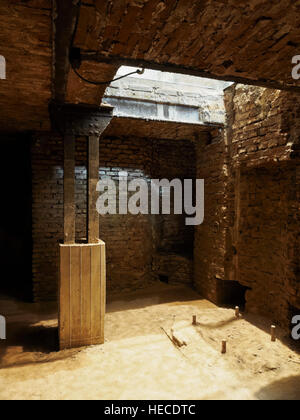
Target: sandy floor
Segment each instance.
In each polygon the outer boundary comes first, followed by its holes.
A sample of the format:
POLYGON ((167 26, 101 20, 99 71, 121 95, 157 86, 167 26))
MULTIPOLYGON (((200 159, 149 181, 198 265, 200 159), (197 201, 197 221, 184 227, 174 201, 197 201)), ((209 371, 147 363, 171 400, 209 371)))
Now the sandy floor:
POLYGON ((106 340, 105 345, 57 353, 57 322, 54 307, 19 304, 0 297, 0 312, 8 318, 8 340, 0 343, 0 400, 16 399, 210 399, 300 399, 300 349, 292 349, 285 341, 281 332, 276 343, 271 343, 269 333, 270 321, 246 315, 240 319, 235 319, 233 310, 218 308, 187 288, 160 285, 150 290, 122 297, 122 302, 115 297, 109 305, 106 320, 106 340), (187 342, 187 346, 177 348, 168 337, 171 328, 187 342), (225 356, 220 353, 222 339, 228 339, 228 351, 225 356), (197 314, 197 326, 191 326, 192 317, 197 314))

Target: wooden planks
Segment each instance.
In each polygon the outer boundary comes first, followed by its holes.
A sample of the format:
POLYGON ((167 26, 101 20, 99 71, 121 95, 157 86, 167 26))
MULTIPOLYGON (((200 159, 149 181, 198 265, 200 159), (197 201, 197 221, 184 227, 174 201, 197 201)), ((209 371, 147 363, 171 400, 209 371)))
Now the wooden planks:
POLYGON ((60 246, 59 330, 60 344, 61 349, 100 344, 104 342, 104 324, 106 293, 106 277, 105 244, 99 240, 99 215, 96 208, 97 196, 96 189, 99 177, 99 137, 109 123, 112 117, 112 107, 106 106, 75 105, 71 104, 58 105, 53 101, 50 111, 55 124, 65 132, 64 143, 64 244, 60 246), (88 136, 88 185, 87 189, 88 195, 87 200, 88 204, 87 213, 87 244, 76 244, 75 220, 76 216, 75 199, 75 136, 88 136))
POLYGON ((64 138, 64 243, 68 244, 75 243, 75 136, 72 134, 66 134, 64 138))
POLYGON ((59 298, 60 302, 59 321, 59 329, 60 349, 72 348, 100 344, 104 343, 104 323, 106 299, 106 269, 105 244, 101 240, 96 244, 66 244, 60 245, 60 279, 59 298))
POLYGON ((99 136, 89 136, 88 143, 88 204, 88 225, 87 229, 88 233, 88 242, 92 244, 93 243, 97 243, 99 238, 99 215, 96 208, 97 197, 97 193, 96 189, 99 178, 99 136))

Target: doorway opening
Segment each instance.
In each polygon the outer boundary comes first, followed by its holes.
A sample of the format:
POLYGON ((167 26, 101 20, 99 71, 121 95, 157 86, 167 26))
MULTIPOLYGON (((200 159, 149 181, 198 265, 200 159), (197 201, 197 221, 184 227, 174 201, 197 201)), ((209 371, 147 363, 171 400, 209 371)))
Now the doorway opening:
POLYGON ((159 278, 160 282, 167 284, 169 283, 169 277, 165 275, 159 275, 159 278))
POLYGON ((15 298, 19 300, 28 302, 32 301, 33 296, 32 283, 32 209, 31 176, 30 137, 26 135, 14 136, 0 136, 2 156, 5 157, 2 161, 2 173, 6 175, 2 183, 2 203, 0 213, 0 250, 2 265, 2 280, 0 286, 0 293, 15 298))
POLYGON ((230 281, 218 280, 218 303, 221 305, 233 307, 238 305, 244 311, 246 304, 246 293, 250 288, 242 285, 236 281, 230 281))

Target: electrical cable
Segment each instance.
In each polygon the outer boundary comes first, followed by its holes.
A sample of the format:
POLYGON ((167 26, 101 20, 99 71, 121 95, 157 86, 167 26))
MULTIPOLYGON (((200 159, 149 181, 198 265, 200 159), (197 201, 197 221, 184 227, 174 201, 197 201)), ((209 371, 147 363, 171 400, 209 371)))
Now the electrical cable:
MULTIPOLYGON (((108 81, 95 81, 89 80, 80 74, 76 68, 75 69, 74 61, 72 61, 70 56, 70 61, 71 67, 74 72, 80 79, 86 83, 97 86, 104 85, 108 85, 114 82, 125 78, 135 74, 141 75, 144 74, 145 70, 144 68, 135 71, 108 81)), ((74 50, 73 49, 74 42, 78 27, 80 14, 80 9, 82 2, 80 1, 79 0, 74 31, 72 37, 71 43, 70 52, 74 50)))
POLYGON ((71 64, 72 68, 75 74, 83 81, 90 84, 98 86, 101 85, 106 85, 110 84, 114 82, 130 76, 136 74, 142 75, 144 73, 145 69, 139 70, 134 71, 127 74, 119 77, 112 80, 102 82, 98 81, 92 81, 87 79, 80 74, 77 70, 71 62, 71 64))

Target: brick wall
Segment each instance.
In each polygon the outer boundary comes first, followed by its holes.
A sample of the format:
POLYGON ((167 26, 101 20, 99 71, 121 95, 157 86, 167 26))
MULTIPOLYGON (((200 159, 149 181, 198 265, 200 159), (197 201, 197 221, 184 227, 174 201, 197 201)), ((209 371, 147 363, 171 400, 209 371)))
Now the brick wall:
POLYGON ((293 165, 276 165, 276 167, 268 168, 257 168, 241 173, 240 192, 239 236, 236 245, 238 256, 238 279, 241 284, 250 288, 246 296, 248 310, 267 316, 277 323, 287 327, 290 322, 289 313, 289 305, 300 308, 299 255, 296 247, 297 237, 299 241, 299 184, 296 179, 297 167, 293 165))
POLYGON ((197 156, 197 179, 205 179, 205 212, 204 223, 195 229, 194 268, 195 269, 194 276, 195 286, 203 296, 216 303, 218 302, 218 281, 225 278, 226 238, 228 220, 228 207, 226 206, 228 185, 229 180, 226 168, 226 150, 223 133, 221 132, 216 132, 212 134, 212 138, 200 138, 196 144, 197 156))
POLYGON ((280 162, 287 161, 299 157, 297 153, 299 149, 300 139, 300 96, 293 93, 241 85, 235 85, 225 90, 225 104, 227 111, 229 130, 228 140, 230 148, 231 164, 234 166, 241 165, 249 167, 254 167, 270 165, 280 162))
MULTIPOLYGON (((158 279, 159 274, 153 261, 154 255, 193 247, 193 229, 185 227, 183 216, 121 215, 100 215, 100 236, 107 244, 107 286, 109 292, 131 290, 143 287, 158 279)), ((41 135, 36 137, 32 147, 33 218, 33 275, 35 300, 55 300, 57 295, 58 263, 58 243, 63 237, 63 147, 61 138, 50 135, 41 135)), ((192 143, 181 141, 168 141, 137 138, 117 138, 109 137, 100 140, 100 160, 99 177, 106 176, 117 178, 120 170, 128 172, 129 180, 136 178, 150 179, 151 178, 195 178, 195 155, 192 143)), ((78 240, 86 237, 86 139, 78 139, 76 145, 76 235, 78 240)), ((187 276, 186 260, 178 264, 183 267, 184 282, 187 276)))
POLYGON ((33 251, 32 260, 34 299, 38 301, 50 300, 56 297, 57 293, 58 261, 58 242, 63 239, 63 155, 61 138, 42 135, 34 139, 32 147, 32 223, 33 251))
POLYGON ((52 13, 52 0, 0 0, 1 28, 0 38, 1 50, 0 54, 6 58, 6 80, 1 80, 0 87, 0 122, 1 130, 5 132, 24 132, 36 130, 49 130, 50 124, 48 106, 52 93, 52 69, 53 55, 52 36, 53 32, 52 13))
POLYGON ((228 183, 228 209, 229 219, 234 221, 232 226, 228 225, 226 278, 230 278, 249 288, 246 296, 246 306, 249 311, 268 316, 275 322, 288 328, 290 321, 290 307, 300 308, 299 249, 299 150, 300 128, 300 97, 287 92, 238 85, 228 89, 225 98, 229 127, 226 134, 229 162, 228 169, 233 182, 228 183))
POLYGON ((291 307, 300 309, 299 246, 299 198, 300 194, 299 175, 300 98, 288 92, 282 92, 261 88, 238 85, 226 89, 225 100, 227 115, 227 127, 223 136, 213 136, 211 140, 203 138, 197 143, 197 178, 205 178, 205 219, 204 224, 196 228, 194 261, 195 267, 195 285, 204 296, 217 303, 225 303, 225 295, 236 295, 238 284, 248 288, 246 295, 246 310, 271 317, 273 321, 286 327, 290 322, 291 307))

